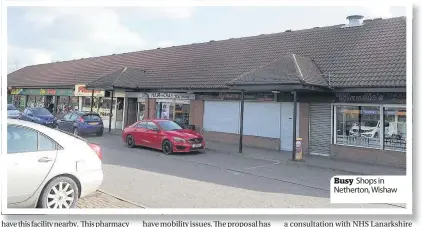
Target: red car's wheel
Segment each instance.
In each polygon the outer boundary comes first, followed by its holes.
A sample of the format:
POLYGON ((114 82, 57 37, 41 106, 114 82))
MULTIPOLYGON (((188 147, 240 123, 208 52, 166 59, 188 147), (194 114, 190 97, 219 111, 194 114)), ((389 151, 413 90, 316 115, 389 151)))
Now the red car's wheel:
POLYGON ((169 155, 173 153, 173 147, 172 143, 168 140, 164 140, 162 144, 162 150, 164 154, 169 155))
POLYGON ((135 147, 135 143, 133 137, 130 135, 129 134, 126 138, 126 143, 129 148, 131 148, 135 147))

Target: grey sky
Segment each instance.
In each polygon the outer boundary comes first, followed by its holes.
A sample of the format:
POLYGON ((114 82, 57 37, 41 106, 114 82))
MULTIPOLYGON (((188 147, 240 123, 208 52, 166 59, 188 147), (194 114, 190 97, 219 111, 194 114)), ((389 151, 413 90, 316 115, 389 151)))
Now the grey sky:
POLYGON ((359 14, 368 19, 379 17, 386 18, 406 15, 406 9, 402 7, 379 6, 375 7, 323 7, 301 6, 291 7, 287 6, 273 7, 224 7, 216 6, 214 7, 74 7, 8 7, 8 71, 10 72, 27 65, 37 64, 133 51, 216 40, 270 33, 282 32, 288 29, 295 30, 333 25, 346 23, 346 15, 359 14))

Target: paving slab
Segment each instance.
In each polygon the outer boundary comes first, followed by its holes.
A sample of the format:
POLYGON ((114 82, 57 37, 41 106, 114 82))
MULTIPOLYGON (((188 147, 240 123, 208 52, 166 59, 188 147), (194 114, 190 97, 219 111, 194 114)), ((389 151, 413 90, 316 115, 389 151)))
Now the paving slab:
POLYGON ((133 209, 134 208, 145 208, 145 206, 141 205, 135 203, 122 198, 100 190, 86 197, 79 200, 77 204, 77 208, 85 209, 98 208, 98 209, 103 208, 129 208, 133 209))

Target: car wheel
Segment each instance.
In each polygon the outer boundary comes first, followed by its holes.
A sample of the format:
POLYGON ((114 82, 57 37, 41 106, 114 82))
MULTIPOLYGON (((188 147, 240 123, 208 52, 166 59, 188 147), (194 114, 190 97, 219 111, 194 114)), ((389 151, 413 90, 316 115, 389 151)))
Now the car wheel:
POLYGON ((131 148, 135 147, 135 143, 133 137, 130 135, 129 134, 126 138, 126 143, 129 148, 131 148))
POLYGON ((79 197, 79 190, 74 180, 68 177, 58 177, 50 182, 44 189, 40 199, 40 207, 48 209, 67 209, 75 207, 79 197))
POLYGON ((162 144, 162 150, 164 154, 169 155, 173 153, 173 147, 172 143, 168 140, 164 140, 162 144))
POLYGON ((77 128, 74 128, 73 133, 74 135, 79 136, 79 132, 77 128))
POLYGON ((97 132, 96 135, 99 136, 103 136, 103 131, 99 131, 101 132, 97 132))

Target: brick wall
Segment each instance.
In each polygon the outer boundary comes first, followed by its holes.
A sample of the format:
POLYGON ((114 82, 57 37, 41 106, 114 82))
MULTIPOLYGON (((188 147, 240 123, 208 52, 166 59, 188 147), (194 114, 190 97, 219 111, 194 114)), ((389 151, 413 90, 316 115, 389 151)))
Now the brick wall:
POLYGON ((145 118, 155 118, 156 108, 156 99, 146 99, 146 101, 149 102, 149 106, 148 103, 145 104, 145 113, 149 113, 147 114, 149 115, 145 114, 145 118))
POLYGON ((396 167, 402 168, 406 168, 406 152, 383 151, 378 149, 364 148, 346 146, 336 145, 331 145, 330 155, 335 159, 341 160, 358 162, 396 167))
MULTIPOLYGON (((279 139, 269 138, 254 136, 244 135, 243 138, 243 145, 251 147, 262 148, 279 151, 280 149, 280 141, 279 139)), ((212 132, 208 131, 206 132, 202 132, 203 135, 206 140, 211 141, 216 141, 224 143, 234 144, 238 144, 239 142, 239 135, 237 134, 218 132, 212 132)))
POLYGON ((203 128, 203 124, 204 108, 204 101, 202 100, 191 100, 190 104, 189 123, 190 124, 195 126, 196 131, 201 132, 203 128))

